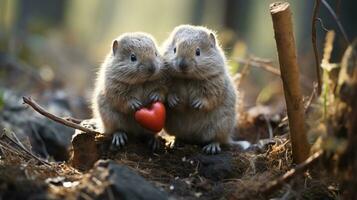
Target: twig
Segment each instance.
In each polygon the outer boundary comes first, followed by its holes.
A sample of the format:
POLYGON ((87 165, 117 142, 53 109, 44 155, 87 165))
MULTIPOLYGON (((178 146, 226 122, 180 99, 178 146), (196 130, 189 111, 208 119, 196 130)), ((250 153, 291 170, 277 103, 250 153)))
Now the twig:
POLYGON ((64 117, 65 120, 68 121, 78 124, 80 124, 83 120, 84 119, 79 119, 68 116, 69 117, 64 117))
POLYGON ((272 64, 273 63, 271 59, 258 57, 253 55, 249 55, 249 57, 250 59, 260 63, 272 64))
POLYGON ((350 42, 346 33, 342 25, 342 24, 337 15, 328 3, 324 0, 322 0, 322 4, 325 6, 332 16, 336 22, 340 31, 341 32, 344 39, 347 43, 349 46, 350 44, 350 42))
POLYGON ((326 28, 321 18, 316 18, 316 20, 320 22, 320 25, 323 30, 327 32, 330 30, 326 28))
POLYGON ((248 67, 249 63, 248 63, 244 64, 244 65, 239 75, 239 78, 236 78, 236 87, 239 88, 240 88, 240 86, 244 78, 248 75, 249 71, 248 67))
POLYGON ((266 195, 268 195, 275 191, 281 187, 286 183, 288 182, 297 175, 303 172, 310 166, 316 162, 323 154, 323 151, 321 150, 312 155, 307 159, 303 162, 299 164, 294 168, 285 173, 284 175, 272 181, 265 185, 265 187, 260 191, 266 195))
MULTIPOLYGON (((314 82, 314 86, 312 91, 309 97, 308 98, 307 102, 304 105, 304 112, 306 115, 314 99, 314 97, 316 97, 317 84, 315 83, 314 82)), ((279 127, 284 126, 282 125, 287 124, 288 118, 286 115, 280 122, 278 126, 279 127)))
POLYGON ((322 82, 321 78, 320 65, 318 52, 316 40, 316 34, 317 36, 316 29, 316 25, 317 17, 320 5, 320 1, 322 0, 315 0, 315 2, 313 12, 311 30, 312 42, 315 59, 315 65, 317 80, 318 87, 317 90, 318 95, 320 95, 322 90, 322 82))
MULTIPOLYGON (((236 61, 241 64, 248 64, 247 66, 257 67, 262 69, 275 75, 280 77, 281 75, 280 70, 272 64, 271 63, 269 60, 256 57, 250 57, 247 59, 237 58, 236 61)), ((302 75, 301 75, 300 79, 301 77, 302 86, 308 88, 310 87, 309 80, 306 76, 302 75)))
POLYGON ((285 100, 286 104, 289 123, 291 143, 292 143, 292 149, 293 159, 295 163, 302 163, 308 156, 310 147, 308 143, 305 128, 305 122, 304 109, 300 87, 299 80, 300 73, 299 72, 297 63, 295 41, 293 33, 293 27, 291 15, 292 15, 289 3, 285 2, 278 2, 270 5, 270 11, 272 18, 274 31, 278 54, 281 76, 283 84, 285 100))
POLYGON ((10 133, 12 137, 14 137, 17 143, 23 148, 25 148, 25 147, 22 143, 18 138, 14 132, 8 132, 10 133))
POLYGON ((261 68, 275 75, 279 76, 281 75, 279 69, 276 68, 272 65, 268 63, 262 62, 256 61, 258 60, 250 59, 246 60, 242 59, 237 59, 237 61, 238 63, 256 67, 261 68))
POLYGON ((313 100, 316 95, 317 88, 317 84, 315 83, 312 91, 307 101, 304 106, 305 112, 306 114, 313 100))
POLYGON ((25 152, 31 157, 46 165, 51 166, 48 162, 38 157, 32 153, 23 146, 18 143, 10 137, 5 133, 3 133, 0 138, 2 139, 5 138, 9 140, 18 147, 25 152))
POLYGON ((48 118, 52 120, 62 124, 69 127, 76 129, 78 129, 87 133, 94 134, 101 134, 100 132, 84 127, 80 125, 64 119, 54 115, 48 112, 34 101, 29 97, 23 97, 23 101, 30 106, 39 113, 48 118))
MULTIPOLYGON (((3 131, 5 132, 1 133, 0 140, 0 147, 6 149, 6 151, 8 151, 17 155, 19 155, 27 159, 30 159, 31 157, 29 155, 25 154, 22 152, 17 148, 13 146, 12 147, 9 143, 12 141, 9 142, 6 137, 5 139, 3 135, 3 134, 7 133, 6 132, 5 128, 3 131)), ((5 151, 4 152, 5 154, 5 151)))
POLYGON ((263 116, 267 126, 269 135, 269 139, 273 139, 273 130, 271 124, 268 119, 266 115, 264 114, 263 116))

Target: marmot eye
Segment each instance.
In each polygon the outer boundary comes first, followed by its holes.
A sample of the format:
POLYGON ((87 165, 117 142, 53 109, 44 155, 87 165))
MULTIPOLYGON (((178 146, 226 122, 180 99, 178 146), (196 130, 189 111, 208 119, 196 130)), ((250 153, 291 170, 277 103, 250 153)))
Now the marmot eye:
POLYGON ((130 57, 131 61, 133 62, 137 61, 137 56, 136 58, 135 54, 131 54, 130 57))
POLYGON ((155 52, 155 56, 158 56, 158 54, 159 53, 155 52))
POLYGON ((200 56, 200 50, 201 49, 197 48, 195 54, 197 55, 195 56, 200 56))
POLYGON ((174 49, 174 53, 176 53, 176 46, 174 49))

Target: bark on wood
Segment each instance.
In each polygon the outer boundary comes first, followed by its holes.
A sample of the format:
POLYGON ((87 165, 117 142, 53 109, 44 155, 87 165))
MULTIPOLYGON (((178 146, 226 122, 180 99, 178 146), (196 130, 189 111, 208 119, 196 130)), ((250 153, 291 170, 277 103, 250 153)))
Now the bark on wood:
POLYGON ((274 30, 278 53, 281 75, 283 83, 284 93, 286 102, 288 118, 289 119, 290 135, 292 146, 293 159, 295 163, 302 163, 309 155, 309 144, 308 144, 305 130, 304 117, 304 107, 303 105, 299 82, 299 71, 298 69, 296 52, 291 15, 292 15, 288 2, 277 2, 270 5, 270 10, 272 18, 274 30))
POLYGON ((72 154, 71 163, 74 168, 81 170, 89 170, 93 165, 100 157, 96 142, 95 141, 95 135, 79 131, 73 136, 72 141, 73 150, 72 154))

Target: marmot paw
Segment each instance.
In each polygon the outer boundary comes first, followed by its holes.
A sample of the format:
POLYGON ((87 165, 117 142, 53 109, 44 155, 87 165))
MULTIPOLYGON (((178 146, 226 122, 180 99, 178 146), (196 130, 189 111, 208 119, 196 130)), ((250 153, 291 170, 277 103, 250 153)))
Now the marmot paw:
POLYGON ((179 102, 180 100, 176 94, 169 94, 167 98, 168 104, 170 108, 171 106, 171 108, 176 106, 179 102))
POLYGON ((128 138, 125 132, 118 131, 118 132, 113 133, 111 146, 110 147, 111 150, 114 151, 118 150, 123 147, 127 143, 128 139, 128 138))
POLYGON ((128 103, 130 108, 135 111, 139 109, 143 106, 141 102, 137 99, 134 98, 128 101, 128 103))
POLYGON ((152 92, 149 96, 149 98, 151 102, 155 102, 159 101, 162 102, 164 100, 160 94, 158 93, 153 92, 153 94, 152 92))
POLYGON ((202 148, 203 152, 207 154, 217 154, 221 152, 220 143, 216 142, 211 142, 213 143, 208 144, 202 148))
POLYGON ((155 151, 159 150, 161 146, 161 142, 159 138, 153 137, 149 139, 148 144, 149 148, 153 151, 155 151))
POLYGON ((194 109, 198 109, 198 110, 203 108, 203 104, 202 100, 198 99, 194 99, 191 104, 191 105, 194 109))

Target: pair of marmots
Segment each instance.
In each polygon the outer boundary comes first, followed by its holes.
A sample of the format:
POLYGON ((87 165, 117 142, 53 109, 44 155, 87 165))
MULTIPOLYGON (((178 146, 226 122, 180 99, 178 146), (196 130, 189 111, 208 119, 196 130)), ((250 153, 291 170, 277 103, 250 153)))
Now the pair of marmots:
POLYGON ((163 46, 163 52, 160 53, 153 37, 145 33, 125 33, 113 41, 112 49, 101 66, 95 86, 93 101, 93 109, 94 117, 100 119, 104 133, 113 135, 112 148, 119 148, 125 145, 128 140, 128 136, 137 136, 146 140, 154 150, 159 147, 157 136, 139 125, 134 118, 135 111, 155 101, 160 101, 165 103, 167 111, 166 120, 164 129, 169 135, 173 135, 179 140, 203 145, 203 151, 209 154, 214 154, 221 151, 220 144, 227 144, 231 142, 231 138, 236 122, 236 111, 235 107, 237 94, 227 69, 225 56, 216 39, 215 33, 205 27, 186 25, 182 25, 175 28, 163 46))

